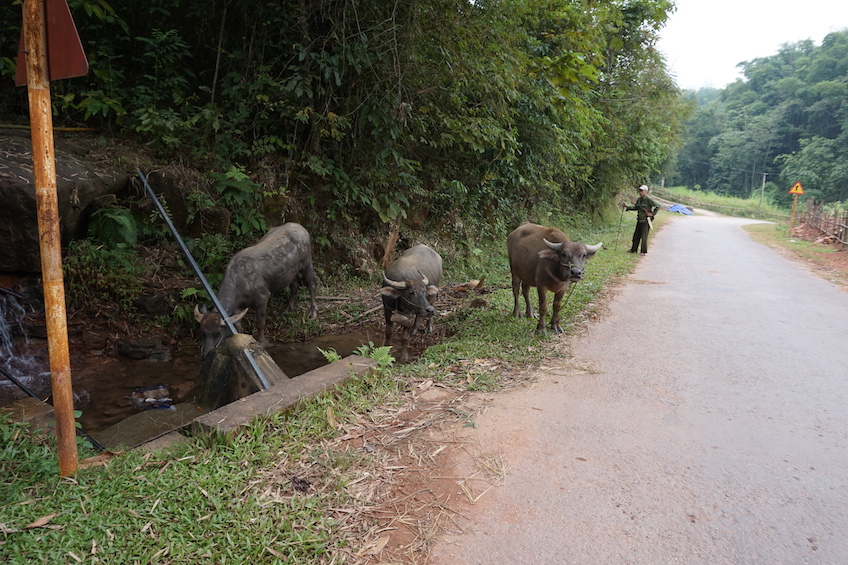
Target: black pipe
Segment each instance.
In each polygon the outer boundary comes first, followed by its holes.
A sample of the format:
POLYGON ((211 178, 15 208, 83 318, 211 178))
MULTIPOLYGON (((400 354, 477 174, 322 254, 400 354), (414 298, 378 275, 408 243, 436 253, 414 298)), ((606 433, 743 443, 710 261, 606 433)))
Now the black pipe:
MULTIPOLYGON (((0 367, 0 373, 15 384, 24 392, 31 397, 42 403, 46 402, 38 396, 25 385, 16 377, 2 367, 0 367)), ((91 444, 93 448, 101 452, 106 450, 106 448, 91 436, 79 428, 75 428, 77 434, 83 437, 91 444)))
MULTIPOLYGON (((207 293, 226 324, 226 326, 231 335, 238 333, 208 282, 184 242, 164 208, 159 201, 155 193, 140 169, 136 169, 139 177, 153 201, 192 267, 207 293)), ((267 389, 271 387, 265 376, 257 364, 250 350, 244 348, 243 352, 248 361, 263 387, 267 389)))

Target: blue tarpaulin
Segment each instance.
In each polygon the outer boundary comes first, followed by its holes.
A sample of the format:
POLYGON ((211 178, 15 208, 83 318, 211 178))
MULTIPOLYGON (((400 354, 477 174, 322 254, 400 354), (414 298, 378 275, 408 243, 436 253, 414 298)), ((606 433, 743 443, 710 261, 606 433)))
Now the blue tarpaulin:
POLYGON ((677 212, 686 215, 693 215, 692 211, 688 208, 682 205, 678 204, 674 204, 668 208, 668 211, 673 212, 677 212))

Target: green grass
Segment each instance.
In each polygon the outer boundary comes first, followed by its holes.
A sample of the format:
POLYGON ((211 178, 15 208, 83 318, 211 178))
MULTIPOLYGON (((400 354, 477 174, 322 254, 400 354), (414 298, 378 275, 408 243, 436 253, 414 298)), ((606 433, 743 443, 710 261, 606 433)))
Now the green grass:
MULTIPOLYGON (((452 280, 486 277, 486 306, 479 308, 462 307, 437 323, 446 325, 452 337, 428 349, 418 361, 400 368, 384 357, 379 371, 355 378, 287 412, 264 417, 234 436, 199 436, 178 447, 149 454, 130 452, 114 456, 107 465, 83 469, 72 479, 59 479, 54 442, 22 425, 0 418, 0 434, 4 447, 0 454, 0 562, 12 564, 51 563, 160 563, 280 563, 301 564, 345 563, 362 543, 364 532, 339 521, 331 509, 360 504, 350 486, 369 476, 368 466, 379 464, 380 452, 346 448, 335 439, 348 427, 369 420, 372 411, 401 402, 403 393, 425 378, 467 390, 496 390, 503 386, 505 372, 520 373, 551 356, 560 337, 535 335, 536 320, 512 317, 513 305, 504 243, 491 244, 465 272, 456 267, 452 280), (310 486, 304 493, 295 487, 302 473, 308 471, 310 486)), ((620 228, 618 211, 606 227, 574 230, 572 239, 607 245, 587 264, 587 277, 575 286, 562 311, 562 324, 568 333, 578 330, 599 299, 604 286, 631 271, 637 258, 626 252, 633 218, 620 228)))

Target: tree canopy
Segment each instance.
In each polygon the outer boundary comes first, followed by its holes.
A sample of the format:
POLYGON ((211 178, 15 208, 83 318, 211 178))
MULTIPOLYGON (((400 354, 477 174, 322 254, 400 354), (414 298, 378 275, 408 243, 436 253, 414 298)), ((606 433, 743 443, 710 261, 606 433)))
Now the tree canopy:
MULTIPOLYGON (((687 122, 683 148, 677 157, 677 169, 670 181, 743 197, 762 189, 763 175, 767 174, 767 187, 777 201, 787 202, 786 191, 797 182, 801 182, 806 193, 823 202, 848 201, 848 30, 828 34, 819 47, 809 40, 784 44, 775 55, 741 63, 744 77, 722 90, 698 91, 699 106, 693 117, 687 122)), ((696 100, 696 93, 689 93, 690 100, 696 100)))
MULTIPOLYGON (((184 0, 68 0, 90 63, 89 76, 52 83, 55 120, 60 125, 83 125, 144 140, 163 161, 190 160, 218 190, 214 197, 245 208, 289 207, 296 201, 332 226, 379 224, 414 216, 425 222, 459 225, 462 217, 501 229, 522 220, 541 202, 589 213, 600 210, 620 189, 645 182, 668 161, 687 111, 655 45, 674 3, 666 0, 423 0, 418 2, 338 0, 211 0, 201 3, 184 0)), ((26 119, 26 92, 11 83, 21 14, 8 9, 0 13, 4 41, 0 49, 0 116, 9 121, 26 119)), ((246 213, 233 227, 245 233, 262 228, 262 218, 246 213)))

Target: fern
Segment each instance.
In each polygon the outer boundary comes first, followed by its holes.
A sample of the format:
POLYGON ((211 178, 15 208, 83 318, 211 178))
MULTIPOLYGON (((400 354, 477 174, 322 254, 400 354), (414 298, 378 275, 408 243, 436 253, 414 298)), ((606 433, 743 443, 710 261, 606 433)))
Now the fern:
POLYGON ((89 227, 89 235, 110 249, 114 249, 118 247, 131 247, 135 245, 138 239, 139 231, 135 219, 128 209, 116 206, 106 206, 96 210, 92 215, 89 227))

